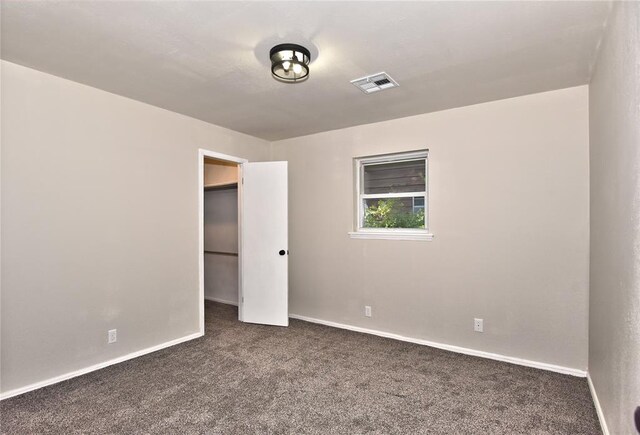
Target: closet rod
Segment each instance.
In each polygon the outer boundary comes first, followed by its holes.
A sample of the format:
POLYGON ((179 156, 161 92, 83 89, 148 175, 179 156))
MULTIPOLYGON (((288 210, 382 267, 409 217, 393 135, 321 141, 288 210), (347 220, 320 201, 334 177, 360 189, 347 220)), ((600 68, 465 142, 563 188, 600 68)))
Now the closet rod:
POLYGON ((218 251, 214 251, 204 250, 204 253, 209 254, 223 255, 230 256, 238 256, 238 253, 228 252, 218 251))

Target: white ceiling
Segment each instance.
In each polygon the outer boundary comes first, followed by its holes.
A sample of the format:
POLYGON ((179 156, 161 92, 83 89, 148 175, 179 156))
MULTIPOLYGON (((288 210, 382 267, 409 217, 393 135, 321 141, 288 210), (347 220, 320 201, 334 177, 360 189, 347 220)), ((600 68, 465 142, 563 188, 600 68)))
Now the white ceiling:
POLYGON ((279 139, 587 83, 609 7, 610 2, 255 2, 18 2, 2 1, 1 58, 269 140, 279 139), (272 45, 283 42, 301 43, 312 50, 311 79, 299 84, 283 84, 270 77, 268 52, 272 45), (386 70, 401 87, 367 96, 348 82, 353 79, 386 70))

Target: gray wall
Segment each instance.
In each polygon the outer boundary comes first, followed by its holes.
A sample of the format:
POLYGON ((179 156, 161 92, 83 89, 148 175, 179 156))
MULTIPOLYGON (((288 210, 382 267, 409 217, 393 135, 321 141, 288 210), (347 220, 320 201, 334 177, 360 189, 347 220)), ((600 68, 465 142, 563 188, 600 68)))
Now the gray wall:
POLYGON ((1 392, 5 392, 198 332, 198 147, 255 160, 268 160, 269 147, 267 142, 122 97, 2 61, 2 195, 1 392), (118 328, 118 342, 107 346, 107 329, 118 328))
MULTIPOLYGON (((290 312, 300 315, 581 370, 587 369, 588 259, 588 89, 584 86, 306 136, 272 143, 274 160, 289 160, 290 230, 290 312), (435 235, 435 241, 363 240, 349 239, 353 221, 353 157, 429 148, 430 228, 435 235), (485 333, 473 333, 473 317, 483 318, 485 333), (372 305, 373 317, 364 318, 364 305, 372 305)), ((376 95, 357 97, 375 100, 376 95)))
POLYGON ((590 276, 589 373, 611 434, 635 433, 632 424, 632 412, 640 403, 640 57, 640 4, 636 2, 615 3, 610 17, 590 86, 591 255, 590 276))
MULTIPOLYGON (((587 368, 588 206, 588 88, 579 87, 335 131, 272 143, 271 158, 290 161, 290 303, 292 313, 582 370, 587 368), (353 220, 352 157, 429 147, 430 153, 431 230, 437 235, 433 242, 348 239, 353 220), (473 316, 485 319, 485 332, 479 335, 471 330, 473 316), (363 305, 373 306, 373 318, 363 317, 363 305)), ((1 391, 5 392, 196 332, 198 292, 197 261, 197 147, 256 160, 269 159, 268 143, 183 116, 2 61, 2 210, 1 391), (106 345, 106 330, 118 327, 119 342, 106 345)))

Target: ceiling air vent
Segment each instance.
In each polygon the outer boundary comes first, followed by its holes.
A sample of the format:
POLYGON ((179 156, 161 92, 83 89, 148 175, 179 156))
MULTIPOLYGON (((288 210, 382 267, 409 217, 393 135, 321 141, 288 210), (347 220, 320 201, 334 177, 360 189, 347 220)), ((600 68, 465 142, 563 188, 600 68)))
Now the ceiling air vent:
POLYGON ((384 72, 379 73, 357 79, 351 81, 352 85, 353 84, 365 93, 369 94, 383 90, 393 88, 399 86, 397 82, 384 72))

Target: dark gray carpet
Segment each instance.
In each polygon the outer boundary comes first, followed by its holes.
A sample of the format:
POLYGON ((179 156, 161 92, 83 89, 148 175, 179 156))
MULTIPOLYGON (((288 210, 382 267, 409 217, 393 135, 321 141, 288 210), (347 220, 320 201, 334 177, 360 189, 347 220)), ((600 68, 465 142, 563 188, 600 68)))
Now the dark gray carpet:
POLYGON ((236 307, 206 302, 207 321, 205 337, 7 400, 0 402, 1 431, 6 434, 83 433, 334 434, 600 434, 596 415, 585 379, 507 364, 377 337, 292 320, 289 329, 238 323, 236 307))

